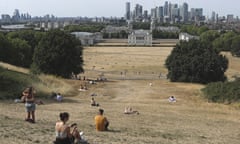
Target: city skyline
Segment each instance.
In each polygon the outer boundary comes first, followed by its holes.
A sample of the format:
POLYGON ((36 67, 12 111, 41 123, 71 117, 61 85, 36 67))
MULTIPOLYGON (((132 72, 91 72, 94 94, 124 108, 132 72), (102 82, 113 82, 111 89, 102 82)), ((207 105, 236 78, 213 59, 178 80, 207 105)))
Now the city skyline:
MULTIPOLYGON (((17 0, 0 0, 0 14, 6 14, 13 15, 14 10, 18 8, 21 13, 28 13, 33 16, 43 16, 47 14, 52 14, 58 17, 79 17, 77 16, 85 17, 83 16, 92 17, 124 17, 125 11, 125 6, 126 2, 131 2, 131 10, 137 4, 141 4, 144 10, 149 10, 157 6, 163 6, 166 0, 120 0, 122 1, 116 0, 90 0, 86 1, 80 0, 71 0, 67 1, 63 0, 49 0, 51 1, 43 0, 39 1, 27 0, 15 1, 17 0)), ((176 4, 181 5, 185 2, 189 4, 189 8, 203 8, 203 14, 210 17, 213 11, 219 14, 219 16, 225 16, 228 14, 232 14, 238 17, 240 12, 237 5, 240 5, 240 1, 234 0, 222 1, 214 0, 208 1, 210 0, 169 0, 172 4, 176 4)))

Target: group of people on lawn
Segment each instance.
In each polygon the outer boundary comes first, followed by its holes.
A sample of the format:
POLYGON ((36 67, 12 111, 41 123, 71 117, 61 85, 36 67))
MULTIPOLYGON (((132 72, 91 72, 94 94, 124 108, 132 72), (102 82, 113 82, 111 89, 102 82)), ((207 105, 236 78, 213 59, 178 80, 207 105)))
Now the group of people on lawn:
MULTIPOLYGON (((77 124, 75 123, 71 125, 68 125, 67 122, 69 119, 69 113, 65 112, 61 113, 59 115, 60 120, 57 122, 56 123, 55 128, 56 136, 56 140, 53 142, 56 144, 75 144, 87 142, 82 138, 83 132, 79 132, 78 127, 77 129, 77 124)), ((35 117, 36 103, 38 104, 35 99, 35 93, 36 93, 33 87, 28 87, 30 88, 26 88, 22 93, 21 102, 25 103, 26 113, 27 111, 25 121, 32 123, 35 123, 35 117)), ((98 131, 106 131, 108 130, 109 122, 106 117, 103 116, 104 111, 103 109, 99 109, 99 111, 97 115, 94 117, 96 129, 98 131)), ((98 105, 92 97, 91 104, 93 106, 99 106, 99 103, 98 105)))

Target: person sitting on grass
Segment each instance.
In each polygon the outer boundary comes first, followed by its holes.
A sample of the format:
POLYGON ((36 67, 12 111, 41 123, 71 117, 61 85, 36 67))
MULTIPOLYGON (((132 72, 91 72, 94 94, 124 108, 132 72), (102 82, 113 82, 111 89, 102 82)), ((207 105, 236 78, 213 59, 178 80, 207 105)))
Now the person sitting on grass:
POLYGON ((131 107, 125 107, 124 114, 139 114, 139 112, 137 111, 133 111, 131 107))
POLYGON ((71 126, 71 130, 72 128, 71 133, 72 135, 74 139, 73 138, 73 143, 75 144, 84 143, 85 142, 86 144, 86 141, 82 138, 83 134, 83 132, 79 132, 77 126, 76 122, 75 124, 74 122, 71 126))
POLYGON ((60 116, 60 121, 56 122, 55 129, 56 135, 56 139, 54 143, 57 144, 72 144, 71 138, 72 140, 73 136, 70 132, 70 127, 66 124, 69 119, 69 114, 66 112, 62 112, 64 113, 60 113, 59 118, 60 116))
POLYGON ((98 102, 97 104, 96 102, 93 97, 91 100, 91 106, 99 106, 98 102))
POLYGON ((170 96, 168 100, 170 102, 176 102, 176 98, 174 96, 170 96))
POLYGON ((106 117, 103 116, 104 110, 103 109, 99 109, 99 111, 98 115, 95 116, 95 122, 96 130, 99 131, 107 131, 108 130, 109 122, 106 117))

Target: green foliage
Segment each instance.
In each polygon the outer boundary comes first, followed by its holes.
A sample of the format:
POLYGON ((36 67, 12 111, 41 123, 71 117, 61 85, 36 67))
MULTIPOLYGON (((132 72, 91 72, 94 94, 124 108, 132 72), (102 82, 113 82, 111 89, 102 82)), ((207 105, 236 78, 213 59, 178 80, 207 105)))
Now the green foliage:
POLYGON ((231 82, 220 82, 210 83, 204 88, 202 90, 204 94, 204 95, 209 101, 223 103, 230 103, 239 102, 240 100, 240 79, 236 79, 235 81, 231 82))
POLYGON ((221 51, 229 51, 231 50, 231 46, 233 37, 237 36, 236 35, 236 33, 232 32, 227 32, 222 34, 221 35, 221 36, 213 41, 213 48, 220 52, 221 51))
POLYGON ((153 38, 157 38, 168 39, 177 39, 179 37, 179 33, 175 32, 167 32, 159 30, 153 30, 152 34, 153 36, 153 38))
POLYGON ((37 79, 31 76, 24 74, 12 71, 5 69, 4 69, 0 67, 0 99, 11 99, 20 98, 22 90, 28 86, 32 85, 33 81, 36 81, 37 79))
POLYGON ((29 67, 31 65, 32 61, 32 53, 31 48, 26 41, 16 38, 15 39, 11 39, 12 47, 13 49, 11 54, 12 56, 11 62, 10 63, 14 65, 25 67, 29 67))
POLYGON ((208 30, 210 31, 207 31, 201 34, 200 36, 200 40, 206 43, 211 44, 212 44, 212 42, 220 36, 220 33, 218 31, 212 30, 208 30))
POLYGON ((140 29, 149 30, 150 28, 150 23, 148 22, 133 22, 132 24, 132 28, 135 29, 140 29))
POLYGON ((240 57, 240 36, 237 36, 232 39, 231 50, 232 55, 235 56, 240 57))
POLYGON ((65 27, 64 28, 65 31, 70 32, 99 32, 106 26, 103 24, 98 24, 94 23, 96 24, 89 24, 73 25, 69 25, 65 27))
POLYGON ((69 77, 73 71, 73 73, 78 73, 83 71, 82 64, 83 64, 82 53, 82 48, 80 45, 80 41, 73 36, 62 31, 58 30, 52 30, 46 33, 46 34, 41 40, 35 50, 33 60, 32 71, 40 71, 47 74, 53 74, 59 76, 65 77, 69 77))
MULTIPOLYGON (((19 31, 9 32, 7 35, 8 40, 11 42, 12 46, 13 47, 8 47, 12 49, 13 49, 11 54, 13 58, 12 57, 12 61, 8 62, 15 65, 29 68, 32 63, 32 60, 35 47, 39 44, 38 43, 44 34, 44 33, 31 30, 23 30, 19 31)), ((5 62, 7 62, 6 60, 5 62)))
POLYGON ((37 45, 41 38, 44 34, 41 32, 39 32, 31 30, 23 30, 19 31, 16 31, 8 33, 7 36, 8 38, 13 39, 17 38, 23 40, 25 40, 28 44, 29 45, 30 45, 32 50, 32 54, 33 54, 35 46, 37 45))
POLYGON ((176 82, 187 82, 202 83, 206 83, 220 81, 224 81, 226 78, 224 74, 228 66, 228 62, 227 58, 221 55, 220 55, 206 43, 202 42, 198 40, 191 40, 188 42, 182 41, 178 44, 176 46, 168 57, 165 63, 166 66, 168 70, 168 74, 167 76, 171 81, 176 82))
POLYGON ((13 46, 11 42, 2 34, 0 32, 0 61, 2 61, 10 63, 13 57, 12 52, 13 54, 13 46))
POLYGON ((209 30, 207 26, 202 26, 198 27, 200 26, 190 25, 183 25, 181 28, 181 32, 185 32, 190 34, 193 35, 198 35, 198 36, 205 32, 209 30))

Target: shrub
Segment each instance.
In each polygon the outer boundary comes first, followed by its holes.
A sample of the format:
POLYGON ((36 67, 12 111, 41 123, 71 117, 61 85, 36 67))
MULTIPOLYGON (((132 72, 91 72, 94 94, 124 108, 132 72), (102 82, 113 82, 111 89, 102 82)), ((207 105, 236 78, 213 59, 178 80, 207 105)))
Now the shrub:
POLYGON ((204 88, 202 90, 204 94, 205 98, 212 102, 227 103, 239 102, 240 100, 240 79, 236 79, 235 81, 231 82, 220 82, 210 83, 204 88))

